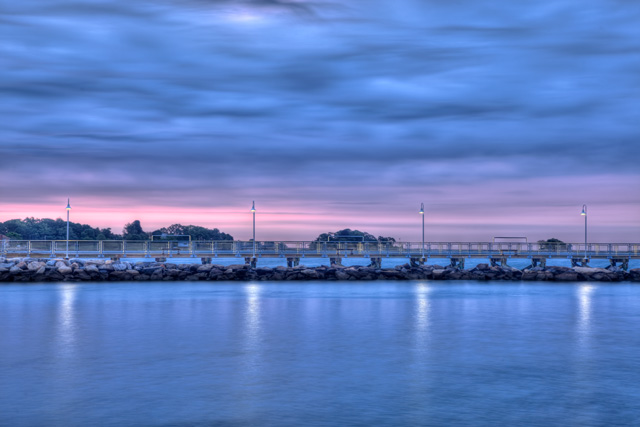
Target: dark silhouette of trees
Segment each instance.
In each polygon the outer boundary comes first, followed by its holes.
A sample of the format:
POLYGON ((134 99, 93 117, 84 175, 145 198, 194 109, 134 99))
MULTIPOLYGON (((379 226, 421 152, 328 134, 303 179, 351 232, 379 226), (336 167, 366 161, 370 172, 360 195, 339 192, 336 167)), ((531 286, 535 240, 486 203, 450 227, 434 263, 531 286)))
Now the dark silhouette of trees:
POLYGON ((172 224, 172 225, 153 231, 151 234, 155 236, 160 235, 190 235, 192 240, 234 240, 231 235, 220 231, 218 228, 209 229, 204 227, 191 225, 172 224))
MULTIPOLYGON (((190 235, 192 240, 233 240, 232 236, 217 229, 209 229, 201 226, 175 224, 162 228, 151 233, 144 232, 140 220, 135 220, 123 226, 122 235, 112 233, 111 228, 95 228, 85 224, 70 222, 69 240, 149 240, 150 234, 159 235, 163 234, 172 235, 190 235)), ((65 240, 67 221, 62 219, 45 219, 25 218, 24 220, 13 219, 0 223, 0 234, 15 240, 65 240)))
POLYGON ((546 240, 540 240, 537 242, 540 246, 540 250, 548 250, 552 251, 565 250, 567 249, 567 244, 559 239, 555 238, 551 238, 546 240))
POLYGON ((134 220, 134 221, 125 225, 123 229, 123 238, 126 240, 149 240, 149 236, 144 231, 139 220, 134 220))
MULTIPOLYGON (((21 240, 62 240, 66 239, 66 230, 67 222, 59 218, 55 220, 46 218, 44 219, 38 219, 31 217, 23 220, 17 219, 12 219, 4 222, 0 222, 0 234, 3 234, 12 239, 21 240)), ((114 239, 119 239, 122 237, 113 233, 110 228, 101 229, 92 227, 88 225, 71 222, 69 224, 69 238, 72 240, 100 240, 99 235, 103 240, 114 239)))

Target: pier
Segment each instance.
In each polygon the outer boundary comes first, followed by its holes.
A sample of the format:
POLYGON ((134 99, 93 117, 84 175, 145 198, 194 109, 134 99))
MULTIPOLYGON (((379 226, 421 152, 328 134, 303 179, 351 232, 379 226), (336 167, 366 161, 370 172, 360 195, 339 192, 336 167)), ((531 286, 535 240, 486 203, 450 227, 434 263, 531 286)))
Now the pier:
POLYGON ((75 258, 98 259, 144 258, 162 262, 169 258, 199 258, 203 264, 209 264, 218 258, 236 258, 255 268, 261 258, 285 258, 289 267, 295 267, 305 258, 326 258, 329 265, 340 265, 345 258, 368 258, 371 266, 381 268, 385 258, 405 258, 413 266, 424 265, 428 259, 445 259, 450 266, 464 268, 465 259, 488 259, 493 266, 506 266, 510 259, 529 259, 532 267, 545 267, 548 260, 559 259, 570 260, 572 266, 587 266, 590 260, 608 260, 610 264, 628 270, 629 260, 640 259, 640 243, 569 243, 565 244, 502 242, 424 242, 398 242, 394 243, 358 242, 274 241, 245 241, 127 241, 45 240, 3 240, 0 244, 0 256, 6 258, 28 257, 47 258, 75 258))

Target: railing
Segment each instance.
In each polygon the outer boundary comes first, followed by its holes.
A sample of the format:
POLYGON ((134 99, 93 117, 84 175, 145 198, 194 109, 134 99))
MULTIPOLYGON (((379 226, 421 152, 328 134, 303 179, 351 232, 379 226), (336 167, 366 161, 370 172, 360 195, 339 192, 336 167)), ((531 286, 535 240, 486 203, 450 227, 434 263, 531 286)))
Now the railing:
MULTIPOLYGON (((542 243, 447 242, 413 242, 380 243, 376 242, 347 242, 275 241, 257 241, 256 246, 256 256, 307 257, 374 257, 472 257, 476 258, 507 257, 528 258, 532 257, 563 258, 585 257, 590 258, 613 258, 617 257, 640 258, 640 243, 588 243, 576 243, 553 245, 542 243)), ((126 256, 136 258, 161 257, 234 257, 251 256, 253 252, 253 241, 104 241, 62 240, 48 241, 2 240, 0 244, 0 256, 63 257, 67 255, 67 243, 69 257, 122 257, 126 256)))

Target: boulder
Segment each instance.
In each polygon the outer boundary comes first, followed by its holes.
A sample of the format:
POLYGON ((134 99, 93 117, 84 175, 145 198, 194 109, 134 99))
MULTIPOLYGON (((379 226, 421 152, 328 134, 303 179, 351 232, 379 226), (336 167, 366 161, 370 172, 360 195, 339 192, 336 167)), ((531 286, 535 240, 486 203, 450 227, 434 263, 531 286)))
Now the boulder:
POLYGON ((46 266, 45 265, 43 262, 33 261, 28 263, 27 268, 30 271, 37 271, 42 267, 46 266))
POLYGON ((559 281, 577 281, 578 279, 578 273, 569 271, 554 275, 554 280, 559 281))
POLYGON ((87 264, 84 268, 87 273, 99 273, 99 270, 97 265, 93 264, 87 264))
POLYGON ((197 269, 197 272, 202 272, 207 273, 211 271, 214 267, 212 264, 202 264, 204 265, 200 265, 197 269))
POLYGON ((336 278, 339 280, 348 280, 349 278, 349 274, 346 273, 342 270, 344 269, 336 269, 335 274, 336 278))
POLYGON ((72 273, 72 268, 68 266, 64 265, 63 265, 59 267, 58 266, 57 271, 64 276, 72 273))

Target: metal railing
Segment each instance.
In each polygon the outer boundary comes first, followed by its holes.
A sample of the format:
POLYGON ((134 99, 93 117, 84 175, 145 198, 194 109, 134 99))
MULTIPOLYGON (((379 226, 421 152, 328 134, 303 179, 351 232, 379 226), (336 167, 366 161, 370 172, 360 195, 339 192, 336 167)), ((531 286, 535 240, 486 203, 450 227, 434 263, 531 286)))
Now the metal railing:
MULTIPOLYGON (((521 258, 539 257, 548 258, 573 258, 580 257, 595 258, 609 258, 622 257, 640 259, 640 243, 588 243, 573 243, 556 245, 541 243, 451 242, 425 242, 423 247, 422 242, 402 242, 390 243, 368 242, 347 242, 281 241, 257 241, 256 246, 256 256, 287 257, 420 257, 423 252, 425 257, 459 257, 482 258, 498 257, 521 258)), ((253 241, 117 241, 99 241, 69 240, 68 245, 68 257, 127 257, 138 258, 161 257, 233 257, 252 256, 253 241)), ((0 244, 0 256, 63 257, 67 255, 67 240, 3 240, 0 244)))

